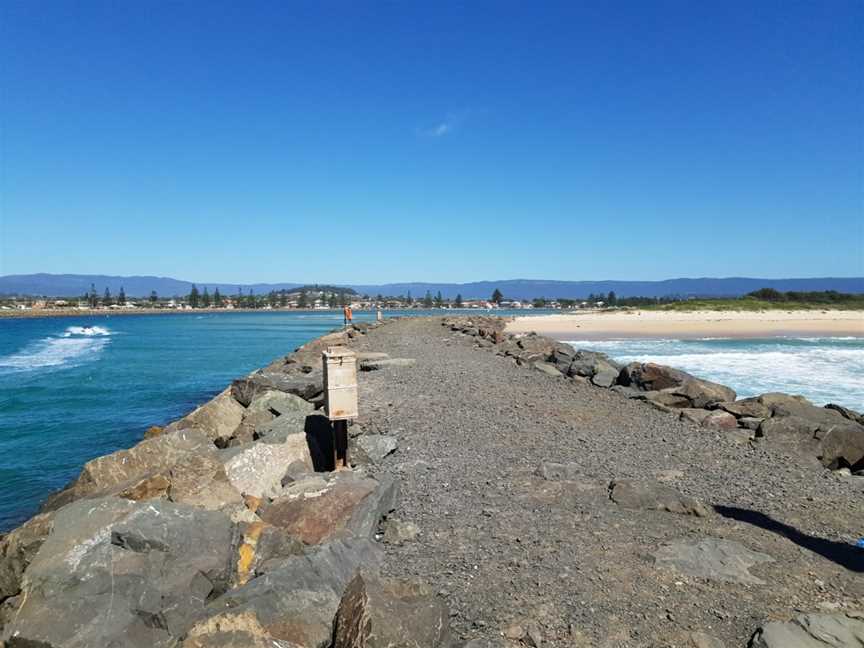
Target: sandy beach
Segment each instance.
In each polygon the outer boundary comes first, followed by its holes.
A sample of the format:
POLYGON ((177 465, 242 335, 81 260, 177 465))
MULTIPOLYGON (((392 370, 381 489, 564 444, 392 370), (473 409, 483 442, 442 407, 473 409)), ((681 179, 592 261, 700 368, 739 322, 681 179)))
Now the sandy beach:
POLYGON ((558 339, 677 338, 725 337, 739 337, 743 338, 791 336, 864 336, 864 311, 788 311, 736 312, 704 311, 682 312, 634 310, 616 311, 576 313, 518 317, 508 325, 507 331, 515 333, 532 331, 558 339))

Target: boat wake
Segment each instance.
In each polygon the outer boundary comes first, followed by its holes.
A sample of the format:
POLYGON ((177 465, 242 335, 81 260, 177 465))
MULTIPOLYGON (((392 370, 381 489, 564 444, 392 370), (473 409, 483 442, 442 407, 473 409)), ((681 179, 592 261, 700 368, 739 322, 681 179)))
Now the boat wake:
POLYGON ((4 373, 45 369, 56 369, 76 366, 96 359, 110 342, 111 331, 103 327, 71 326, 58 336, 47 337, 32 343, 15 353, 0 357, 0 372, 4 373))

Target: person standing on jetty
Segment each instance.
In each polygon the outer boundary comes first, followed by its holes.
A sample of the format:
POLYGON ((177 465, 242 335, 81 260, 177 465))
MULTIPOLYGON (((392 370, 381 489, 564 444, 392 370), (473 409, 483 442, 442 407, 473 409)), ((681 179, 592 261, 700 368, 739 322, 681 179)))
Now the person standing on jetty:
POLYGON ((352 323, 353 315, 352 309, 351 309, 350 305, 345 305, 343 308, 343 314, 344 326, 347 326, 352 323))

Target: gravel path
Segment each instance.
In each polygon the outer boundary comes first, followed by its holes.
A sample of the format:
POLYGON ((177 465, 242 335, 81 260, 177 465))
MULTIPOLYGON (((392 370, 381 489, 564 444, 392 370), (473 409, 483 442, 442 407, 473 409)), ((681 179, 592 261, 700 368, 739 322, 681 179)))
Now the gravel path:
POLYGON ((450 331, 436 318, 413 318, 390 323, 359 339, 358 349, 417 359, 416 366, 360 373, 361 418, 357 423, 364 432, 396 435, 400 448, 384 460, 383 468, 401 475, 403 496, 398 518, 416 523, 422 531, 417 541, 388 546, 388 570, 393 576, 423 578, 449 601, 455 639, 501 638, 503 632, 528 644, 605 647, 700 646, 698 632, 710 635, 727 647, 744 646, 762 620, 802 611, 864 608, 864 566, 849 542, 864 534, 864 479, 839 477, 778 447, 751 446, 680 421, 676 417, 609 391, 548 376, 476 346, 474 339, 450 331), (666 541, 726 538, 775 558, 750 569, 765 585, 727 583, 684 575, 654 564, 651 554, 666 541), (710 506, 725 505, 763 514, 794 529, 784 534, 713 513, 707 517, 622 508, 609 499, 607 485, 614 478, 659 479, 710 506), (534 473, 543 461, 574 462, 577 476, 569 481, 547 481, 534 473))

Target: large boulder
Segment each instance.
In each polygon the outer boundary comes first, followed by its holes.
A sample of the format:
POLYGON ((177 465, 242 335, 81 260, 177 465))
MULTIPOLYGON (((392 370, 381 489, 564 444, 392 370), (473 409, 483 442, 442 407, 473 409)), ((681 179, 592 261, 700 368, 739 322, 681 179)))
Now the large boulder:
POLYGON ((864 612, 847 612, 832 614, 802 614, 788 621, 773 621, 766 623, 755 632, 749 644, 750 648, 861 648, 864 644, 864 612))
POLYGON ((430 588, 420 583, 381 578, 368 572, 360 572, 352 579, 341 600, 333 626, 333 648, 389 648, 396 646, 411 648, 442 648, 450 645, 449 616, 447 608, 433 593, 430 588))
POLYGON ((291 483, 284 488, 281 495, 259 509, 258 514, 263 521, 286 530, 289 534, 306 544, 318 544, 335 538, 348 536, 369 538, 373 536, 381 519, 394 509, 398 495, 397 485, 391 477, 384 475, 380 481, 348 472, 331 473, 326 479, 318 475, 291 483))
POLYGON ((226 612, 222 614, 215 615, 200 622, 190 629, 179 648, 295 648, 292 643, 277 640, 261 625, 254 613, 247 610, 241 613, 226 612))
POLYGON ((227 444, 227 440, 231 438, 241 423, 246 409, 232 396, 230 387, 226 389, 210 401, 199 407, 189 414, 167 427, 165 431, 169 431, 191 428, 201 431, 217 444, 227 444))
POLYGON ((212 617, 229 613, 236 615, 247 614, 253 616, 259 627, 277 641, 283 641, 307 648, 329 648, 333 635, 333 621, 346 585, 359 568, 378 569, 384 560, 380 545, 370 540, 351 539, 334 541, 311 549, 304 554, 273 561, 263 566, 259 575, 244 585, 228 592, 208 606, 208 613, 212 617))
POLYGON ((111 497, 72 503, 57 512, 54 527, 24 575, 21 606, 3 632, 5 640, 14 637, 11 646, 116 646, 149 648, 173 646, 203 611, 205 602, 225 592, 231 577, 235 552, 235 528, 225 514, 162 501, 138 503, 111 497))
POLYGON ((0 537, 0 602, 19 593, 24 572, 40 548, 53 527, 54 512, 35 516, 19 527, 0 537))
POLYGON ((278 391, 296 395, 307 401, 321 393, 323 389, 323 375, 321 369, 314 369, 307 372, 302 371, 290 373, 257 371, 244 378, 232 381, 231 392, 234 398, 243 406, 248 406, 259 396, 271 391, 278 391))
POLYGON ((709 413, 706 417, 701 420, 700 425, 705 428, 722 429, 734 429, 738 427, 738 420, 734 415, 722 410, 716 410, 709 413))
POLYGON ((296 461, 301 462, 312 469, 313 465, 306 434, 298 432, 287 436, 279 442, 268 443, 258 442, 250 443, 222 451, 226 476, 230 484, 242 494, 257 497, 275 497, 280 494, 282 486, 281 482, 287 466, 296 461))
POLYGON ((194 428, 188 428, 165 433, 159 436, 145 440, 130 448, 112 453, 87 462, 78 478, 63 490, 50 496, 43 505, 43 511, 55 510, 68 503, 82 498, 124 493, 132 499, 145 499, 149 496, 161 497, 165 495, 168 485, 164 478, 149 480, 155 475, 166 473, 176 464, 194 454, 215 456, 217 449, 206 434, 194 428))
POLYGON ((854 471, 864 469, 864 426, 850 421, 846 423, 833 426, 826 431, 822 437, 819 453, 819 458, 823 465, 832 469, 847 467, 854 471))
POLYGON ((388 435, 370 434, 365 434, 352 439, 349 454, 349 458, 352 464, 357 465, 375 464, 379 463, 387 456, 395 452, 398 446, 398 442, 396 437, 388 435))
POLYGON ((618 383, 625 386, 633 386, 646 391, 659 390, 677 386, 694 377, 687 373, 667 366, 653 363, 642 363, 634 362, 623 367, 619 372, 618 383))
POLYGON ((864 414, 855 411, 840 405, 832 403, 830 403, 824 406, 827 409, 833 410, 839 413, 845 418, 854 422, 864 425, 864 414))
POLYGON ((617 479, 610 484, 610 499, 623 508, 649 510, 657 510, 686 515, 705 517, 709 515, 708 508, 697 499, 682 494, 675 489, 657 482, 629 479, 617 479))
POLYGON ((176 463, 167 473, 168 488, 166 494, 170 501, 192 505, 211 510, 222 510, 233 505, 239 505, 243 503, 242 493, 230 483, 223 462, 214 454, 191 454, 176 463))
POLYGON ((748 398, 731 402, 719 402, 715 404, 715 409, 721 409, 733 415, 738 418, 759 418, 764 419, 772 416, 772 410, 755 398, 748 398))
MULTIPOLYGON (((704 408, 713 404, 726 401, 734 401, 736 397, 734 390, 719 384, 697 378, 683 371, 666 366, 653 363, 639 363, 633 362, 620 369, 617 384, 650 392, 662 392, 685 399, 688 404, 676 407, 704 408)), ((677 405, 666 405, 673 407, 677 405)))
POLYGON ((734 401, 736 397, 736 392, 730 388, 710 381, 696 378, 689 378, 679 385, 661 390, 664 392, 687 398, 690 403, 690 407, 699 408, 705 408, 720 402, 734 401))

